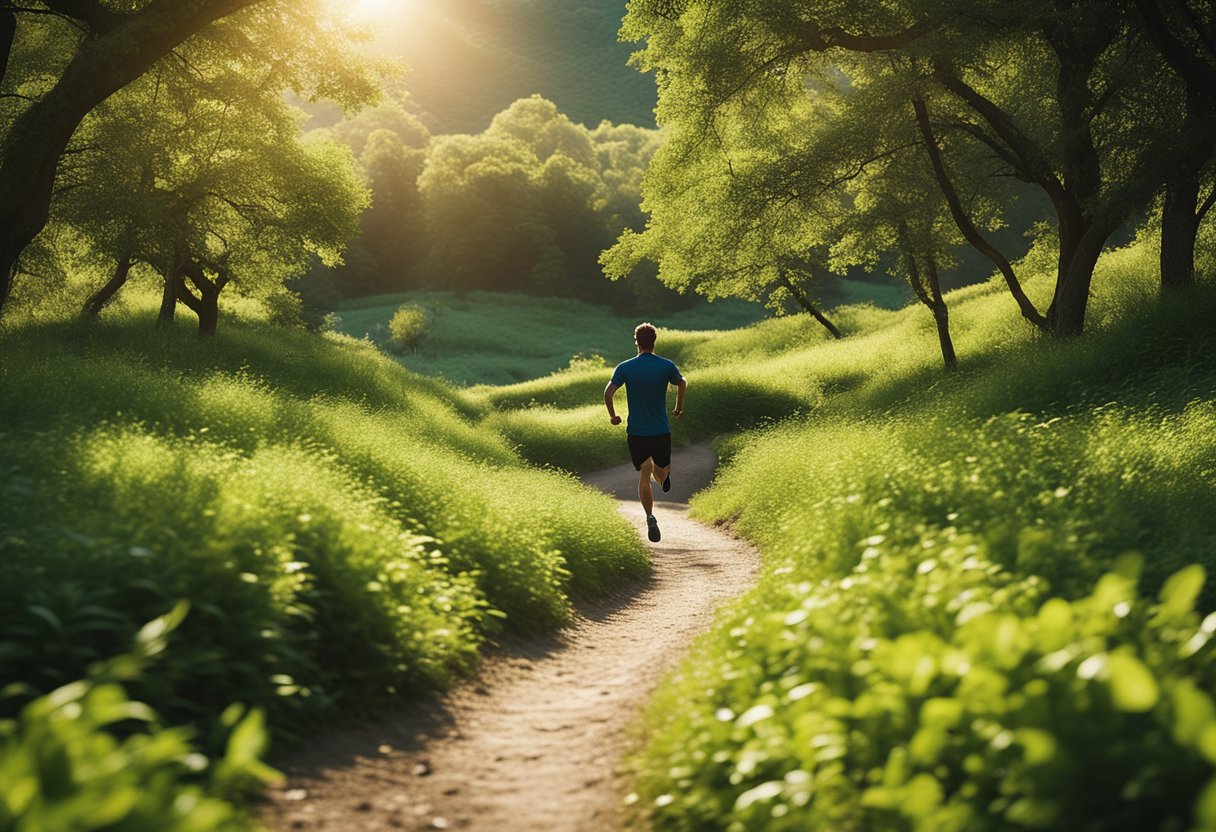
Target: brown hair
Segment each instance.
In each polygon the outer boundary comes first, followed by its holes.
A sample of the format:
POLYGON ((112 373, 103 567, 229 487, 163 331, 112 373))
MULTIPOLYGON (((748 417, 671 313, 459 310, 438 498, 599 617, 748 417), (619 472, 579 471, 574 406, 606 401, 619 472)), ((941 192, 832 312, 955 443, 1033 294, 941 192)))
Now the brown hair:
POLYGON ((635 341, 638 347, 644 350, 653 350, 657 339, 657 332, 655 327, 649 323, 641 323, 635 328, 634 333, 635 341))

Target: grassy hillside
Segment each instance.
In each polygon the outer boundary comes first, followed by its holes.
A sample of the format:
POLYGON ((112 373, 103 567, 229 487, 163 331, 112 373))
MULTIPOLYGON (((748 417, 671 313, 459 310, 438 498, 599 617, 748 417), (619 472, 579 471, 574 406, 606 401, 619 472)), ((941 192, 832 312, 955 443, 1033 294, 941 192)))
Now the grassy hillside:
MULTIPOLYGON (((699 344, 714 341, 720 332, 735 330, 760 321, 768 314, 760 305, 731 300, 703 303, 667 315, 653 316, 640 309, 637 317, 625 317, 606 307, 565 299, 478 291, 460 295, 444 292, 411 292, 345 301, 337 311, 339 331, 382 344, 388 337, 387 323, 402 304, 415 304, 429 311, 430 326, 418 348, 397 357, 401 364, 416 372, 441 377, 457 385, 506 385, 533 380, 570 367, 574 356, 600 356, 612 365, 633 355, 632 328, 646 318, 665 330, 702 334, 689 336, 699 344)), ((867 303, 891 310, 903 306, 908 299, 899 285, 840 280, 836 294, 842 303, 867 303)), ((719 354, 733 349, 729 339, 716 348, 719 354)), ((676 342, 664 340, 664 349, 671 350, 676 342)))
MULTIPOLYGON (((397 357, 404 366, 416 372, 442 377, 453 383, 500 385, 540 377, 568 367, 575 356, 628 357, 634 327, 642 320, 619 316, 608 308, 573 300, 503 293, 473 292, 460 296, 443 292, 412 292, 345 301, 337 311, 340 332, 382 343, 387 337, 387 323, 402 303, 417 304, 429 312, 431 323, 418 349, 397 357)), ((697 306, 656 320, 657 325, 691 329, 720 329, 740 327, 758 321, 766 314, 760 306, 738 302, 727 301, 697 306)))
POLYGON ((526 466, 503 438, 470 420, 476 409, 438 381, 411 374, 364 343, 229 321, 213 342, 200 342, 187 330, 157 331, 122 313, 102 325, 83 329, 67 324, 9 326, 0 338, 0 484, 0 679, 24 683, 0 698, 0 718, 31 697, 85 675, 92 663, 128 650, 141 626, 186 600, 191 610, 152 668, 129 681, 132 694, 155 707, 164 719, 223 733, 216 720, 231 701, 264 708, 276 733, 287 736, 319 721, 365 711, 397 697, 441 688, 475 664, 479 645, 499 634, 549 631, 569 620, 572 596, 595 597, 647 573, 643 547, 608 499, 568 478, 526 466))
POLYGON ((649 712, 651 743, 635 764, 640 809, 663 829, 1117 829, 1212 828, 1216 756, 1199 738, 1216 734, 1216 652, 1210 644, 1216 593, 1204 579, 1216 565, 1216 444, 1216 331, 1216 286, 1161 305, 1155 300, 1155 256, 1145 245, 1109 254, 1098 269, 1091 334, 1070 343, 1036 338, 1018 321, 1012 303, 998 285, 972 286, 949 296, 964 369, 945 377, 923 312, 867 313, 846 341, 798 346, 759 362, 727 361, 690 376, 689 408, 717 409, 722 392, 707 381, 732 370, 771 391, 784 390, 806 412, 725 443, 728 461, 713 488, 693 501, 696 516, 732 526, 761 545, 767 565, 759 587, 733 606, 662 689, 649 712))

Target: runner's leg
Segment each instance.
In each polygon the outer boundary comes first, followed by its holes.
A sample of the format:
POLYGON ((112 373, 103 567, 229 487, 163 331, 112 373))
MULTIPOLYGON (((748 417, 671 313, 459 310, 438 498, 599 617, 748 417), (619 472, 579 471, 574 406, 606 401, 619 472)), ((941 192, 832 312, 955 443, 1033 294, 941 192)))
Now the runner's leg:
POLYGON ((653 496, 650 481, 653 470, 653 461, 648 457, 642 464, 640 471, 640 476, 638 490, 639 499, 647 516, 651 516, 653 509, 653 496))

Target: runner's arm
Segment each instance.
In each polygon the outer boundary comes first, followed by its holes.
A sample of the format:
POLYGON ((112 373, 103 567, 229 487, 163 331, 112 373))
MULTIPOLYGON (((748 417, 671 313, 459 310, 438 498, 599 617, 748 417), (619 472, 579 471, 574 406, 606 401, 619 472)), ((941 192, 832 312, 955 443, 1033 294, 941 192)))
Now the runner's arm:
POLYGON ((687 380, 682 378, 676 383, 677 391, 677 399, 675 407, 672 413, 677 418, 681 418, 683 414, 683 408, 685 396, 687 388, 687 380))
POLYGON ((616 392, 620 387, 609 382, 604 391, 604 400, 610 419, 611 424, 615 425, 620 424, 621 418, 615 412, 613 399, 616 392))

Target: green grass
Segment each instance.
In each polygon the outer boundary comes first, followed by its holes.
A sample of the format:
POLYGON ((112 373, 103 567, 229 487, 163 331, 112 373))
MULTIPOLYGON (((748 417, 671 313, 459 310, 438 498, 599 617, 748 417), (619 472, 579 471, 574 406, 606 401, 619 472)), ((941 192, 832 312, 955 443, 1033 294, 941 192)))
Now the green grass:
MULTIPOLYGON (((702 346, 702 363, 718 362, 736 346, 732 338, 716 343, 725 333, 741 330, 767 317, 761 306, 732 300, 703 302, 671 314, 657 317, 639 309, 636 317, 625 317, 609 309, 575 300, 478 291, 461 295, 439 292, 411 292, 345 301, 337 311, 339 332, 388 346, 390 318, 403 304, 415 304, 430 313, 430 329, 413 350, 396 357, 404 366, 418 373, 441 377, 456 385, 504 386, 533 380, 568 368, 576 356, 601 356, 612 365, 633 355, 632 329, 643 320, 649 320, 665 332, 662 348, 677 361, 698 351, 681 349, 683 344, 702 346), (668 337, 679 331, 681 338, 668 337)), ((906 295, 897 284, 875 285, 841 279, 837 293, 849 304, 869 304, 882 308, 898 308, 906 303, 906 295)), ((773 327, 772 336, 761 344, 751 331, 740 340, 756 354, 772 347, 773 338, 800 337, 802 330, 818 328, 801 326, 802 315, 794 315, 773 327)))
MULTIPOLYGON (((1111 253, 1099 264, 1089 335, 1060 343, 1028 332, 1000 286, 980 284, 948 295, 962 369, 943 375, 925 311, 862 312, 847 340, 774 350, 765 361, 746 348, 746 333, 735 333, 743 359, 718 365, 769 389, 801 394, 806 412, 722 443, 726 463, 713 487, 693 500, 695 516, 726 522, 761 546, 766 566, 758 587, 736 603, 661 689, 648 714, 649 745, 634 762, 640 810, 663 829, 1120 829, 1209 828, 1216 815, 1215 754, 1197 739, 1216 730, 1216 651, 1209 645, 1216 594, 1203 578, 1216 566, 1216 444, 1216 337, 1209 323, 1216 311, 1216 290, 1209 285, 1186 299, 1155 300, 1153 250, 1144 244, 1111 253)), ((693 379, 687 408, 717 408, 720 394, 693 379)), ((1039 276, 1029 290, 1041 298, 1049 284, 1039 276)))
POLYGON ((647 573, 647 557, 633 530, 616 513, 611 500, 562 475, 527 466, 502 437, 471 420, 480 409, 440 382, 409 373, 363 342, 227 320, 214 341, 199 342, 187 329, 158 331, 122 312, 97 327, 54 324, 11 326, 0 338, 0 485, 6 509, 0 517, 0 678, 23 680, 35 694, 84 676, 90 663, 125 650, 141 625, 186 598, 193 609, 157 667, 128 686, 167 719, 208 726, 231 700, 264 707, 276 732, 286 736, 318 721, 368 710, 399 696, 440 689, 470 669, 487 637, 549 631, 569 621, 572 596, 597 597, 647 573))
MULTIPOLYGON (((1153 246, 1146 242, 1106 254, 1098 268, 1087 336, 1062 343, 1031 332, 998 282, 973 285, 948 295, 961 369, 946 375, 925 309, 846 305, 835 312, 846 338, 835 342, 805 315, 766 320, 741 328, 694 317, 661 321, 659 352, 677 361, 690 381, 685 420, 675 424, 675 443, 715 437, 723 465, 714 486, 694 498, 693 514, 752 538, 764 553, 764 573, 662 685, 646 715, 647 748, 632 761, 639 811, 663 830, 1216 829, 1216 593, 1203 579, 1216 565, 1216 330, 1216 287, 1158 302, 1153 246)), ((549 630, 567 621, 572 595, 597 596, 646 572, 643 550, 609 501, 548 466, 583 471, 623 460, 623 431, 609 426, 599 399, 612 364, 630 356, 631 321, 574 302, 482 294, 462 299, 413 293, 346 307, 344 327, 372 327, 407 300, 435 310, 432 348, 404 358, 465 383, 501 371, 514 383, 460 388, 405 370, 365 342, 229 322, 214 343, 148 329, 125 313, 97 328, 33 324, 0 335, 0 677, 27 680, 20 702, 87 674, 88 665, 125 650, 140 625, 187 597, 192 610, 154 667, 124 685, 174 721, 203 725, 202 746, 215 753, 232 727, 215 718, 233 698, 264 708, 279 731, 363 710, 400 693, 436 690, 470 668, 487 637, 549 630)), ((1030 258, 1028 292, 1041 303, 1051 293, 1046 264, 1030 258)), ((39 730, 48 699, 22 718, 39 730)), ((0 743, 26 729, 0 721, 0 743)))
MULTIPOLYGON (((402 304, 413 303, 431 313, 431 328, 414 351, 398 356, 400 363, 416 372, 441 377, 455 384, 506 384, 536 378, 566 368, 575 355, 626 356, 631 348, 633 327, 642 320, 622 317, 605 308, 575 300, 475 291, 462 296, 436 292, 412 292, 347 301, 337 310, 340 331, 358 338, 369 337, 377 343, 386 339, 389 319, 402 304)), ((658 326, 678 328, 727 328, 747 325, 761 319, 765 312, 755 305, 726 301, 697 306, 654 321, 658 326)))

